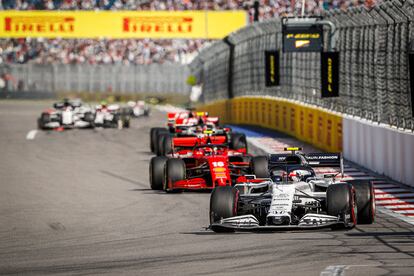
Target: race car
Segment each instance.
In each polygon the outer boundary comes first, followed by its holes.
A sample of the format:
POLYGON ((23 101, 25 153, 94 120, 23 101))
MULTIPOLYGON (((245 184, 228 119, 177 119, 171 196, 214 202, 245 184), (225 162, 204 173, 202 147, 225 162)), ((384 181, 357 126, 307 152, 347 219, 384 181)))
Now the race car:
POLYGON ((120 129, 125 128, 129 128, 130 124, 130 118, 128 114, 125 114, 120 106, 116 104, 108 105, 104 102, 95 107, 95 116, 93 124, 97 127, 112 128, 116 128, 120 129))
MULTIPOLYGON (((329 174, 322 177, 317 177, 311 165, 286 163, 272 166, 271 165, 269 178, 257 178, 253 175, 240 177, 237 184, 233 187, 216 187, 211 194, 210 203, 210 229, 216 232, 251 231, 279 231, 328 228, 337 229, 351 229, 357 224, 372 224, 375 219, 375 197, 372 182, 357 180, 347 181, 335 180, 336 174, 329 174)), ((340 161, 322 154, 324 160, 332 165, 341 166, 340 161)))
POLYGON ((168 120, 167 126, 170 133, 175 133, 178 128, 182 128, 194 126, 199 125, 210 125, 213 127, 219 125, 219 117, 211 117, 208 112, 196 112, 189 110, 190 111, 176 112, 171 112, 167 114, 168 120))
POLYGON ((248 172, 250 157, 243 153, 237 154, 234 151, 233 154, 229 154, 228 144, 224 144, 220 141, 212 139, 209 143, 205 144, 197 145, 196 139, 191 140, 185 138, 176 138, 174 151, 169 157, 165 156, 156 156, 151 159, 149 171, 151 188, 155 190, 163 190, 167 192, 187 190, 209 190, 213 189, 217 186, 228 186, 233 185, 236 178, 248 172))
POLYGON ((65 99, 61 102, 58 102, 53 105, 53 108, 50 108, 43 111, 37 121, 38 123, 38 128, 44 130, 48 129, 63 128, 82 128, 93 127, 94 113, 92 109, 88 106, 82 104, 81 100, 73 100, 65 99))
POLYGON ((145 116, 149 116, 150 112, 150 107, 144 102, 146 101, 129 101, 126 106, 125 109, 126 112, 129 116, 138 118, 139 117, 145 116))

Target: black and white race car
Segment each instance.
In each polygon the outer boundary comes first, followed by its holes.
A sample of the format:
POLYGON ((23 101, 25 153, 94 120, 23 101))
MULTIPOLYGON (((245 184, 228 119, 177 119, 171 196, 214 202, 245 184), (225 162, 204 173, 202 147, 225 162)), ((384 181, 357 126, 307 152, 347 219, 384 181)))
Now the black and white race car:
POLYGON ((43 111, 37 121, 38 123, 38 128, 43 130, 61 128, 84 128, 93 127, 93 122, 95 117, 94 112, 89 106, 85 105, 84 106, 80 100, 73 100, 65 99, 61 102, 58 102, 53 105, 53 108, 50 108, 43 111))
POLYGON ((266 164, 264 168, 260 168, 261 172, 269 171, 268 178, 257 178, 253 175, 240 177, 237 184, 233 187, 218 187, 213 190, 210 201, 210 229, 216 232, 249 231, 278 231, 327 228, 338 229, 351 229, 357 224, 370 224, 374 222, 375 216, 375 200, 372 182, 357 180, 347 181, 335 180, 336 174, 330 174, 320 177, 316 175, 313 166, 326 166, 329 162, 330 166, 342 167, 342 159, 339 154, 330 154, 318 153, 312 155, 313 165, 306 159, 302 160, 296 159, 296 164, 291 157, 283 165, 280 160, 269 166, 270 162, 266 164), (316 159, 323 160, 323 162, 315 161, 316 159))
POLYGON ((130 124, 130 116, 124 112, 124 111, 119 105, 115 104, 108 105, 105 103, 101 103, 100 105, 96 106, 95 111, 95 115, 93 123, 95 127, 114 128, 122 129, 123 128, 129 128, 130 124))

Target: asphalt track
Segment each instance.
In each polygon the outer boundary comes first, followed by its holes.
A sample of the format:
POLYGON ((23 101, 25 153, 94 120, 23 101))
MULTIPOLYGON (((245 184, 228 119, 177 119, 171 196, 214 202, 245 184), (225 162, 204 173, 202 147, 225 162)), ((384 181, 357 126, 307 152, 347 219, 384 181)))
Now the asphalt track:
POLYGON ((51 274, 74 275, 96 274, 159 275, 380 275, 412 275, 414 270, 414 227, 395 218, 378 213, 376 224, 368 226, 361 226, 348 232, 331 230, 302 232, 216 234, 205 229, 208 225, 209 193, 195 193, 167 194, 150 190, 148 180, 148 164, 151 157, 148 144, 149 129, 154 126, 161 126, 165 120, 165 115, 155 111, 150 118, 133 120, 130 130, 103 129, 97 130, 74 130, 62 132, 38 132, 33 140, 26 140, 27 133, 36 127, 36 118, 48 102, 34 102, 0 101, 0 274, 51 274))

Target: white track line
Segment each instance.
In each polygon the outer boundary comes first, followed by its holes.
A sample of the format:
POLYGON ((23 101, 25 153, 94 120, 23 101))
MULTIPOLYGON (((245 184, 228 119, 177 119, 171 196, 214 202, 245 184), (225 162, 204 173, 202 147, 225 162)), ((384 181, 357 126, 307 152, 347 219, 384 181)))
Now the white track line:
POLYGON ((37 133, 37 130, 32 130, 28 132, 26 136, 26 139, 29 140, 34 140, 37 133))

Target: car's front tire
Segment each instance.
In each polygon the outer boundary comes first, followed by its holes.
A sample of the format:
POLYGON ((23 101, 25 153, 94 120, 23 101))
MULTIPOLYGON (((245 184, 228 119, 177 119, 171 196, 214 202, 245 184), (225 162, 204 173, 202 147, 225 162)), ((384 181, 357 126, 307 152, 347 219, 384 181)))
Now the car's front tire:
POLYGON ((184 161, 181 159, 175 158, 171 158, 166 162, 165 173, 164 190, 167 191, 171 191, 173 187, 169 187, 170 182, 172 184, 177 181, 186 179, 186 167, 184 161))
MULTIPOLYGON (((210 199, 210 208, 209 212, 210 216, 210 224, 217 223, 222 219, 237 216, 238 200, 239 195, 239 191, 233 187, 229 186, 220 186, 215 188, 212 192, 210 199)), ((213 228, 213 231, 218 232, 232 232, 235 230, 221 228, 213 228)))
POLYGON ((149 170, 150 182, 151 189, 156 190, 163 190, 164 184, 164 168, 168 159, 167 157, 163 156, 156 156, 151 159, 150 164, 149 170))

